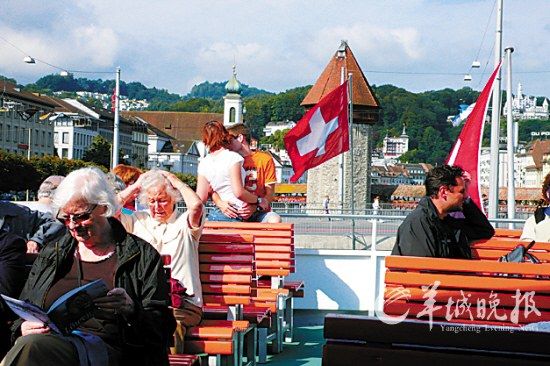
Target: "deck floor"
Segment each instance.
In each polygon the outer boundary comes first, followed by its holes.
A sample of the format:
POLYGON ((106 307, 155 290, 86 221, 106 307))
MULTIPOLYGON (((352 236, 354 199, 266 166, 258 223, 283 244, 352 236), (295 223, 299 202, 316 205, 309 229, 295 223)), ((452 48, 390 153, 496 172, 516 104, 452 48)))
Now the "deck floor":
POLYGON ((295 310, 294 315, 294 322, 295 326, 293 342, 288 343, 284 343, 283 352, 279 354, 268 355, 268 362, 265 366, 281 366, 285 365, 317 366, 322 364, 322 351, 324 343, 323 331, 324 317, 328 311, 310 310, 295 310))

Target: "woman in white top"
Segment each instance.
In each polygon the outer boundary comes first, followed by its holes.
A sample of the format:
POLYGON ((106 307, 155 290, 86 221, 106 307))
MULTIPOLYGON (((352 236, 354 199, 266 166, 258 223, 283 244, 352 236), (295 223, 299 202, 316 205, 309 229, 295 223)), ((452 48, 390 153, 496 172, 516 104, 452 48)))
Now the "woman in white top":
POLYGON ((526 220, 521 237, 522 240, 534 240, 538 242, 550 242, 550 173, 546 175, 542 188, 542 202, 536 210, 533 216, 530 217, 526 220))
MULTIPOLYGON (((203 126, 202 131, 202 139, 204 143, 209 149, 209 154, 200 161, 198 168, 197 193, 204 204, 212 192, 217 192, 221 199, 229 202, 238 209, 242 209, 245 203, 251 203, 255 204, 259 201, 257 196, 249 192, 244 188, 243 184, 245 173, 243 167, 244 160, 242 156, 228 149, 230 145, 240 143, 230 135, 221 122, 217 121, 210 121, 203 126)), ((226 216, 218 210, 214 209, 208 216, 208 219, 214 221, 237 221, 226 216)))

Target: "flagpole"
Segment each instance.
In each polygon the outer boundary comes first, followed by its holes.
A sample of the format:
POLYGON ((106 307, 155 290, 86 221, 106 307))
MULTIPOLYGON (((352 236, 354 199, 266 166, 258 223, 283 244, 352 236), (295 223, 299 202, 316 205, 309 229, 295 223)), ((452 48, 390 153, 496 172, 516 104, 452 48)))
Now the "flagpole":
MULTIPOLYGON (((512 112, 512 59, 511 55, 514 50, 514 47, 507 47, 505 51, 507 62, 507 82, 506 86, 507 96, 507 158, 508 180, 507 201, 508 219, 515 219, 515 190, 514 167, 514 126, 512 112)), ((509 223, 509 228, 514 229, 514 223, 509 223)))
MULTIPOLYGON (((348 115, 349 123, 349 127, 350 161, 350 184, 351 214, 355 216, 355 209, 354 186, 354 155, 353 132, 353 87, 352 89, 353 82, 352 73, 348 73, 348 84, 349 106, 348 115)), ((355 250, 356 248, 355 225, 355 219, 352 218, 352 249, 355 250)))
MULTIPOLYGON (((493 219, 498 217, 499 185, 499 142, 500 114, 501 74, 499 69, 495 82, 493 92, 491 122, 491 152, 490 171, 489 210, 489 218, 493 219)), ((503 0, 498 0, 497 23, 495 46, 495 56, 494 63, 496 68, 500 62, 502 57, 502 26, 503 0)))
MULTIPOLYGON (((340 210, 340 214, 344 214, 344 186, 345 188, 344 181, 344 155, 340 153, 338 161, 339 167, 339 188, 340 210)), ((345 81, 345 66, 341 66, 341 86, 345 81)))

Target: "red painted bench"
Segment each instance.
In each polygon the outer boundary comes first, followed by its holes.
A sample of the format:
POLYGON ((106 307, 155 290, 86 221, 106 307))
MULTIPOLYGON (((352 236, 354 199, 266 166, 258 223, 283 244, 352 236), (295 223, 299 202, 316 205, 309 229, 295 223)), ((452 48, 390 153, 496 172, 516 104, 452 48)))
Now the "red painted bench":
POLYGON ((260 362, 265 361, 265 340, 274 340, 272 347, 273 352, 277 353, 281 351, 284 339, 291 341, 293 329, 293 297, 303 297, 304 287, 303 281, 286 282, 284 278, 295 271, 295 257, 293 224, 282 223, 278 224, 221 222, 206 222, 203 235, 213 234, 222 235, 253 235, 253 240, 255 260, 255 277, 258 281, 256 289, 257 296, 252 299, 255 306, 268 307, 273 315, 273 326, 270 333, 268 329, 262 327, 258 328, 259 334, 259 340, 260 362))
POLYGON ((431 314, 432 319, 440 321, 496 325, 517 327, 527 323, 546 321, 550 321, 550 266, 541 264, 523 263, 503 263, 495 261, 449 259, 396 256, 388 256, 385 261, 386 265, 384 302, 384 313, 395 316, 408 313, 407 317, 427 320, 431 314), (438 285, 431 299, 432 312, 426 313, 428 291, 436 282, 438 285), (537 312, 533 311, 531 305, 536 306, 537 312), (496 311, 491 310, 492 303, 496 311), (529 292, 533 292, 532 296, 528 296, 529 292), (515 290, 520 290, 519 296, 515 290))

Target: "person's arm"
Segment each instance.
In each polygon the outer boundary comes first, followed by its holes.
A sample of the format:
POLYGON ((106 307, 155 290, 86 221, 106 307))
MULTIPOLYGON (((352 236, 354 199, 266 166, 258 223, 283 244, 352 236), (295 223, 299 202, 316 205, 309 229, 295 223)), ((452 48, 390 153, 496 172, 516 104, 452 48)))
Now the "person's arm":
POLYGON ((188 214, 188 218, 190 227, 195 228, 201 225, 204 208, 202 198, 186 184, 183 182, 172 173, 165 171, 160 171, 163 176, 165 176, 169 183, 181 193, 182 197, 185 202, 188 214))
POLYGON ((225 201, 221 199, 217 192, 213 192, 211 196, 212 200, 215 204, 225 216, 232 218, 236 218, 240 215, 238 209, 233 206, 229 201, 225 201))
POLYGON ((454 222, 460 222, 460 227, 465 233, 469 241, 474 240, 491 238, 495 234, 495 230, 483 213, 471 199, 466 199, 463 204, 463 209, 464 219, 455 219, 454 222))
POLYGON ((230 171, 230 178, 231 182, 232 190, 235 196, 239 199, 245 202, 257 204, 258 198, 256 195, 249 192, 244 188, 241 173, 242 162, 237 162, 231 166, 230 171))
POLYGON ((262 209, 264 211, 270 211, 271 209, 271 202, 273 201, 274 193, 274 188, 275 184, 271 184, 267 184, 265 187, 265 196, 261 198, 261 202, 259 205, 262 209))
POLYGON ((211 188, 209 183, 208 181, 203 175, 199 174, 197 177, 197 184, 196 193, 203 203, 206 203, 208 199, 211 188))
POLYGON ((32 230, 29 234, 27 245, 29 252, 33 252, 32 249, 36 244, 41 248, 49 242, 61 237, 66 231, 65 225, 64 225, 53 217, 52 214, 36 211, 29 211, 29 215, 26 218, 22 217, 19 219, 32 223, 32 230))

